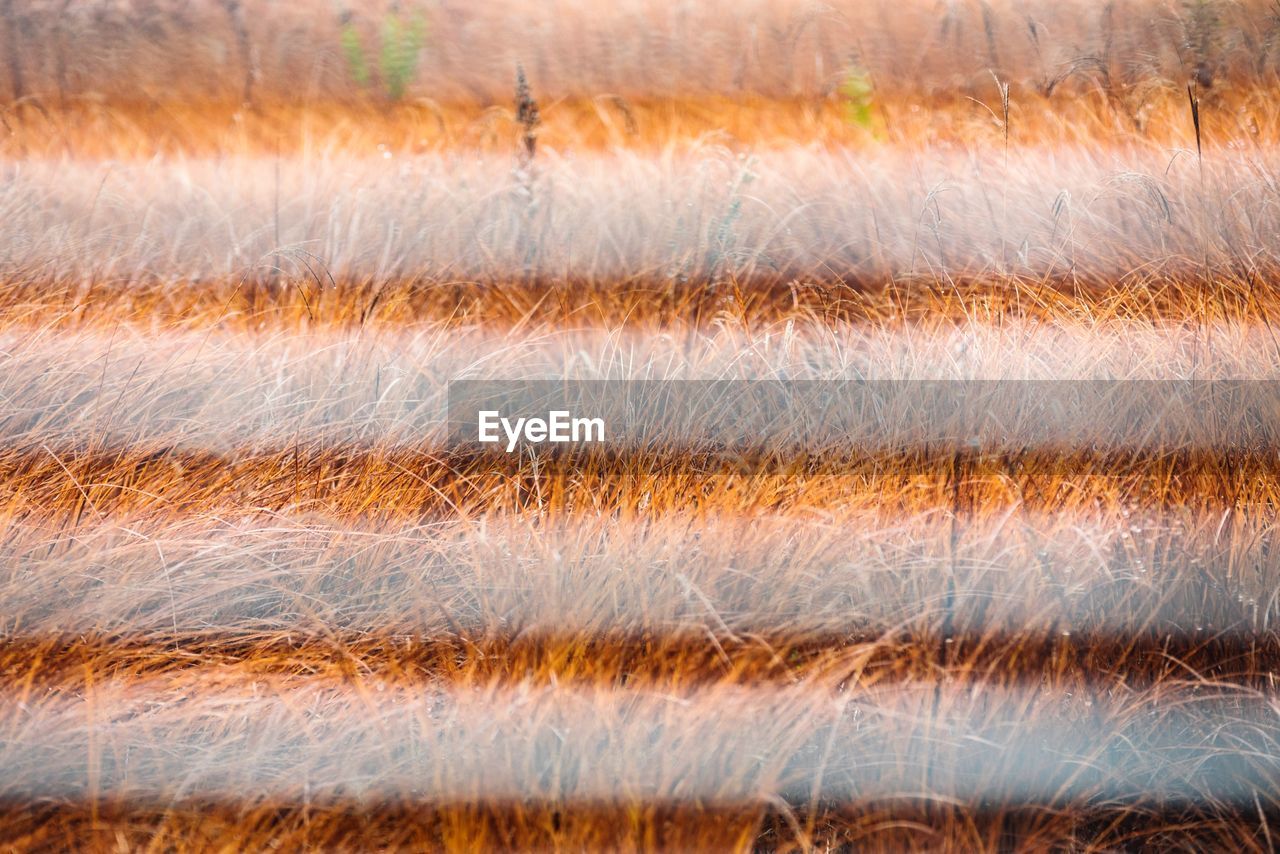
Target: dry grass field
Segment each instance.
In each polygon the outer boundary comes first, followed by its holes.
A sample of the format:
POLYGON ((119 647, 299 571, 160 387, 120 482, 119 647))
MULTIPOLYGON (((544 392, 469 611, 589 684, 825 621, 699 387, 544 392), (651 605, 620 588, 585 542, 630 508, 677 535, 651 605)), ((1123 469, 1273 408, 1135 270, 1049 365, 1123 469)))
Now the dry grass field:
POLYGON ((1275 850, 1280 834, 1280 407, 1235 410, 1228 390, 1280 385, 1280 8, 1261 0, 1048 0, 490 2, 197 0, 0 0, 0 849, 17 851, 448 850, 1275 850), (803 410, 781 427, 791 450, 748 465, 711 425, 670 420, 656 442, 559 455, 484 453, 449 436, 451 382, 536 380, 572 383, 987 383, 1021 392, 991 434, 936 437, 885 410, 865 430, 815 431, 803 410), (1122 391, 1047 421, 1033 391, 1069 384, 1122 391))

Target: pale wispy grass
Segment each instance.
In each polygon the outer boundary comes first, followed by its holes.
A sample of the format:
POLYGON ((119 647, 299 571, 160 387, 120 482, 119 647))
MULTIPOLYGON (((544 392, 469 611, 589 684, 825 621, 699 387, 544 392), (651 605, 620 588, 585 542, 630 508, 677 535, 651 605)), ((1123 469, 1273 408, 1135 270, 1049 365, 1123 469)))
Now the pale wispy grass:
POLYGON ((938 691, 928 685, 884 686, 854 671, 845 680, 751 687, 729 685, 662 691, 520 683, 429 687, 367 677, 345 680, 262 677, 226 668, 161 677, 108 679, 19 701, 0 699, 0 715, 11 735, 0 749, 0 794, 9 799, 77 798, 140 803, 208 801, 376 804, 405 798, 436 803, 555 802, 563 804, 696 802, 702 805, 897 799, 908 803, 941 798, 989 808, 1031 803, 1064 808, 1124 799, 1150 807, 1210 803, 1222 808, 1252 806, 1252 793, 1277 779, 1275 709, 1253 692, 1222 685, 1127 688, 1063 675, 1047 686, 1014 682, 974 690, 975 681, 959 679, 938 691))
MULTIPOLYGON (((861 325, 778 324, 752 330, 726 325, 651 333, 587 326, 575 331, 533 326, 513 337, 431 323, 409 330, 294 333, 149 332, 133 327, 58 331, 12 327, 0 334, 0 436, 12 447, 43 443, 56 447, 140 445, 220 451, 302 442, 417 447, 443 446, 446 440, 450 382, 461 380, 828 381, 1069 381, 1277 380, 1276 341, 1267 327, 1221 323, 1203 328, 1114 320, 1093 325, 1066 320, 1056 323, 861 325)), ((1006 424, 1010 439, 1066 435, 1073 446, 1121 444, 1151 428, 1154 417, 1183 418, 1203 445, 1199 413, 1161 414, 1169 399, 1155 386, 1139 386, 1116 402, 1103 399, 1058 414, 1058 424, 1047 423, 1035 404, 1041 393, 1012 383, 1004 407, 1026 406, 1025 421, 1006 424)), ((717 439, 713 424, 688 424, 687 431, 658 424, 672 448, 717 439)), ((909 408, 895 421, 892 413, 864 422, 864 430, 879 424, 907 442, 914 422, 909 408)), ((889 442, 888 434, 851 432, 843 444, 870 448, 889 442)), ((805 437, 805 426, 777 430, 805 437)), ((648 422, 635 415, 636 430, 648 422)))
POLYGON ((1109 641, 1151 633, 1205 643, 1273 632, 1280 615, 1280 558, 1274 548, 1275 520, 1268 514, 1134 506, 1049 513, 1016 507, 979 514, 938 507, 905 514, 836 504, 807 516, 650 514, 622 521, 591 511, 545 519, 504 514, 417 523, 347 523, 323 516, 287 514, 92 516, 73 526, 33 518, 14 520, 0 538, 0 631, 6 638, 114 637, 157 646, 180 640, 229 643, 285 637, 322 646, 336 634, 348 643, 398 638, 591 638, 616 642, 645 636, 820 639, 856 638, 870 646, 951 633, 993 640, 1077 635, 1109 641))
POLYGON ((145 163, 9 162, 0 181, 0 270, 13 281, 102 282, 274 279, 277 268, 324 289, 333 277, 501 282, 510 279, 657 280, 679 287, 757 277, 768 281, 909 278, 945 283, 957 278, 1018 275, 1041 279, 1094 282, 1177 274, 1185 280, 1206 270, 1268 272, 1276 267, 1280 204, 1275 153, 1268 148, 1206 154, 1203 181, 1194 152, 1074 147, 1015 150, 1006 158, 996 149, 939 153, 825 151, 796 148, 749 157, 713 147, 655 157, 626 152, 573 156, 540 151, 537 175, 529 182, 514 173, 510 158, 437 155, 385 160, 314 154, 291 159, 161 160, 145 163))

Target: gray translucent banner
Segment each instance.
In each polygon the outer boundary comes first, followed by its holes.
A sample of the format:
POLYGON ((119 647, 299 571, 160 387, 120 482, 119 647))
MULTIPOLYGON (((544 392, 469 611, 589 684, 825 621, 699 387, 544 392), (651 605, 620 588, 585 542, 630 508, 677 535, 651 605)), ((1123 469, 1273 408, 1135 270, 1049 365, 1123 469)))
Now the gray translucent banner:
POLYGON ((723 380, 701 381, 516 381, 458 381, 449 384, 449 438, 454 447, 513 454, 576 451, 592 448, 609 452, 703 452, 713 455, 810 455, 908 450, 1001 452, 1110 450, 1142 452, 1211 451, 1259 452, 1276 446, 1280 421, 1280 383, 1272 381, 1191 381, 889 380, 845 381, 723 380))

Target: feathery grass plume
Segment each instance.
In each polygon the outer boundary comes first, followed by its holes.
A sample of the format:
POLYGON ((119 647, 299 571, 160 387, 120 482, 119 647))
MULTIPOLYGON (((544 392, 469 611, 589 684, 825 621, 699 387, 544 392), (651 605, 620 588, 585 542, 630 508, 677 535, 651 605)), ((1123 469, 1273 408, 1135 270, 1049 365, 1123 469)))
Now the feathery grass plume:
POLYGON ((986 44, 989 63, 989 70, 998 75, 1001 71, 1001 66, 997 44, 998 40, 995 25, 994 14, 989 2, 985 0, 980 0, 980 7, 983 29, 986 39, 986 44))
POLYGON ((536 151, 537 129, 541 122, 538 106, 533 96, 522 65, 516 64, 516 90, 515 97, 517 122, 522 129, 521 142, 521 163, 523 168, 528 168, 532 164, 536 151))
POLYGON ((1196 142, 1197 164, 1203 192, 1204 172, 1200 101, 1197 91, 1197 84, 1194 78, 1187 86, 1188 100, 1196 142))
POLYGON ((1008 83, 1001 80, 993 70, 992 75, 999 92, 1002 111, 1001 127, 1003 132, 1006 166, 1007 166, 1010 130, 1010 87, 1008 83))
POLYGON ((1193 64, 1191 76, 1197 86, 1203 89, 1210 89, 1215 82, 1220 24, 1217 0, 1182 0, 1183 47, 1189 52, 1193 64))
POLYGON ((533 164, 536 151, 537 129, 541 122, 538 106, 533 96, 522 66, 517 63, 515 101, 517 122, 521 129, 521 135, 514 174, 520 199, 518 213, 519 221, 518 244, 522 257, 522 274, 526 280, 533 278, 537 271, 540 242, 533 232, 537 225, 539 205, 534 192, 535 178, 533 164))
POLYGON ((633 137, 639 134, 639 126, 637 122, 633 111, 627 100, 621 96, 617 95, 613 95, 610 99, 611 103, 622 113, 624 120, 624 126, 627 134, 633 137))

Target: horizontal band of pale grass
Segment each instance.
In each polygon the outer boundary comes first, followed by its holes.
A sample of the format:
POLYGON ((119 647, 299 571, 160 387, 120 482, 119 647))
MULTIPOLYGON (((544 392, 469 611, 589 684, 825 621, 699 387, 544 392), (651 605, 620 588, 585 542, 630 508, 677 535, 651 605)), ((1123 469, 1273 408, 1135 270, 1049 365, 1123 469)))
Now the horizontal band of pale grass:
POLYGON ((971 802, 1071 804, 1125 798, 1156 804, 1218 803, 1248 806, 1280 778, 1280 723, 1271 698, 1227 687, 1160 686, 1117 692, 1069 677, 1045 684, 960 681, 947 685, 863 687, 852 673, 846 685, 715 686, 671 694, 632 689, 594 689, 511 683, 445 690, 376 679, 271 678, 224 669, 139 679, 105 677, 75 692, 54 690, 0 696, 0 798, 154 801, 377 802, 393 799, 436 803, 521 801, 579 803, 694 801, 719 804, 945 798, 971 802))
MULTIPOLYGON (((1139 448, 1155 444, 1157 426, 1185 445, 1247 447, 1248 440, 1269 441, 1274 418, 1230 422, 1224 415, 1253 412, 1231 389, 1255 389, 1262 397, 1280 377, 1273 334, 1261 325, 1166 326, 1139 322, 1057 324, 1010 321, 1002 325, 941 323, 894 327, 789 324, 749 331, 724 326, 654 335, 591 327, 567 331, 534 326, 516 337, 428 324, 409 332, 370 331, 302 333, 160 333, 124 325, 111 332, 11 328, 0 332, 0 437, 11 446, 77 447, 88 441, 221 452, 294 442, 446 448, 450 382, 566 379, 586 390, 607 379, 605 390, 625 391, 631 383, 727 382, 723 406, 690 396, 685 421, 705 410, 719 418, 662 433, 674 450, 726 438, 713 430, 753 381, 794 389, 822 389, 811 382, 869 382, 872 388, 904 388, 903 406, 932 388, 937 428, 952 416, 936 406, 957 388, 994 383, 1009 412, 1022 420, 988 425, 987 438, 1006 444, 1022 438, 1139 448), (1044 406, 1073 386, 1086 395, 1058 416, 1044 406), (1204 398, 1223 407, 1222 418, 1186 407, 1204 398), (1089 420, 1098 414, 1127 415, 1102 421, 1089 420)), ((861 431, 834 438, 844 447, 882 448, 890 437, 868 429, 878 424, 896 428, 905 442, 924 424, 907 407, 895 421, 892 412, 866 412, 861 431)), ((776 423, 803 444, 808 414, 798 410, 796 424, 776 423)), ((976 433, 960 431, 950 438, 967 447, 976 433)))
POLYGON ((1256 147, 1208 152, 1200 165, 1195 152, 1131 146, 1092 148, 846 151, 793 148, 750 156, 704 145, 688 153, 541 154, 534 170, 518 169, 510 158, 441 154, 390 160, 353 158, 321 152, 291 158, 161 159, 140 163, 65 161, 7 162, 0 169, 0 273, 13 280, 92 281, 105 288, 169 279, 192 286, 211 279, 306 279, 320 301, 331 276, 454 282, 524 279, 650 279, 680 287, 709 287, 729 279, 774 281, 920 277, 941 282, 990 275, 1091 281, 1273 269, 1280 258, 1280 193, 1275 150, 1256 147))
POLYGON ((1070 633, 1104 639, 1151 631, 1195 639, 1275 632, 1280 606, 1280 563, 1275 514, 1268 511, 1146 510, 1136 507, 1114 511, 1041 513, 1017 510, 958 516, 943 508, 900 517, 868 510, 833 511, 811 518, 658 515, 630 520, 587 514, 540 521, 501 515, 418 525, 340 523, 320 516, 90 518, 71 528, 45 526, 36 519, 10 522, 0 541, 0 633, 9 638, 93 635, 156 643, 172 638, 295 638, 482 635, 623 638, 651 633, 833 637, 901 631, 1013 636, 1070 633))

